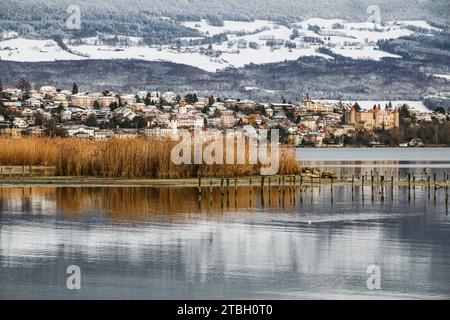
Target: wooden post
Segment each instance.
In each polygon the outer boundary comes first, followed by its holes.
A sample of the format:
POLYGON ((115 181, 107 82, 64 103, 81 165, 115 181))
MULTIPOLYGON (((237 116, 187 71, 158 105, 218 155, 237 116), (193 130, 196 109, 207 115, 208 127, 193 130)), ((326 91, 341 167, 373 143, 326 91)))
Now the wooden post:
POLYGON ((237 193, 238 195, 237 188, 237 180, 235 177, 234 181, 234 185, 235 197, 235 207, 237 207, 237 193))
POLYGON ((394 192, 394 177, 392 174, 391 179, 391 196, 393 200, 394 192))
POLYGON ((409 173, 407 174, 408 188, 408 202, 410 202, 411 198, 411 174, 409 173))
POLYGON ((210 179, 210 204, 212 207, 213 195, 213 181, 214 180, 210 179))
POLYGON ((382 176, 380 177, 381 191, 381 201, 384 202, 384 178, 386 177, 382 176))
POLYGON ((333 177, 331 177, 330 190, 331 197, 330 198, 332 204, 333 202, 333 181, 334 183, 333 179, 334 181, 333 177))
POLYGON ((281 177, 278 177, 278 192, 280 195, 281 191, 281 177))
POLYGON ((0 178, 3 178, 3 167, 0 167, 0 178))
POLYGON ((249 186, 250 202, 250 206, 252 203, 252 178, 250 178, 249 181, 249 186))
POLYGON ((446 176, 445 185, 445 203, 446 211, 446 215, 448 215, 448 181, 446 176))
POLYGON ((30 164, 29 169, 29 176, 32 177, 32 167, 30 164))
POLYGON ((436 177, 436 173, 434 173, 433 178, 434 182, 433 180, 434 186, 434 192, 436 193, 437 188, 436 181, 437 180, 436 177))
POLYGON ((202 198, 201 182, 201 178, 199 175, 198 180, 198 198, 200 202, 202 198))
POLYGON ((226 178, 226 195, 227 207, 229 207, 229 178, 226 178))
POLYGON ((375 176, 371 175, 371 188, 374 189, 374 177, 375 176))
POLYGON ((434 190, 433 194, 434 200, 434 204, 436 204, 437 188, 437 176, 435 172, 433 175, 433 178, 434 190))
POLYGON ((22 175, 23 179, 25 176, 25 167, 26 166, 22 165, 22 175))
POLYGON ((12 179, 12 167, 9 167, 10 179, 12 179))
POLYGON ((221 191, 221 204, 223 208, 224 192, 224 180, 225 179, 221 178, 221 183, 220 187, 221 191))
POLYGON ((354 194, 355 190, 354 185, 354 175, 352 175, 351 188, 352 186, 352 203, 354 200, 354 194))
POLYGON ((265 204, 264 199, 264 178, 266 177, 262 176, 261 177, 261 184, 260 193, 262 206, 264 209, 265 204))
POLYGON ((303 181, 303 177, 304 176, 300 175, 299 184, 300 199, 300 203, 304 202, 303 201, 302 189, 303 181))

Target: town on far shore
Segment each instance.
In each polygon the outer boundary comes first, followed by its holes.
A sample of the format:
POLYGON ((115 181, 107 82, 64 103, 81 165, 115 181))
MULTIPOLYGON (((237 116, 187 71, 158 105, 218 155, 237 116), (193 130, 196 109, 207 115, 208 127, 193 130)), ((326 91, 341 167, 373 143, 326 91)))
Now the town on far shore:
POLYGON ((70 90, 57 88, 53 86, 40 86, 32 90, 29 81, 22 79, 16 87, 4 88, 0 80, 0 136, 14 138, 36 136, 68 137, 82 139, 105 140, 115 137, 119 138, 143 136, 152 137, 168 137, 177 133, 178 129, 194 130, 199 129, 206 134, 210 131, 237 129, 250 125, 257 129, 279 129, 281 143, 297 146, 333 147, 356 146, 395 146, 406 147, 429 146, 450 146, 450 116, 444 108, 440 107, 433 111, 418 110, 404 103, 375 103, 368 109, 363 109, 356 101, 351 103, 342 101, 326 102, 314 99, 307 93, 300 94, 299 102, 291 102, 284 99, 277 103, 260 101, 241 100, 237 97, 202 96, 191 92, 179 94, 173 92, 143 91, 128 93, 119 93, 108 91, 92 93, 81 92, 75 82, 70 90))

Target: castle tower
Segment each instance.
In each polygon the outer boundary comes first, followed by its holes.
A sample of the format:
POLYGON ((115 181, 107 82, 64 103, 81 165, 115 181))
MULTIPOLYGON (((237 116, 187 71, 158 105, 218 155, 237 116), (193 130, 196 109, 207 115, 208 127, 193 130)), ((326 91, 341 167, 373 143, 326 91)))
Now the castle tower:
POLYGON ((396 107, 394 110, 394 127, 397 128, 400 126, 400 116, 399 109, 396 107))
POLYGON ((352 108, 350 112, 350 120, 351 124, 352 124, 356 123, 355 114, 356 116, 356 111, 354 106, 352 106, 352 108))
POLYGON ((372 109, 374 121, 373 126, 374 129, 378 129, 381 128, 380 113, 380 109, 375 106, 374 105, 373 111, 372 109))
POLYGON ((185 100, 181 100, 179 109, 179 113, 181 114, 185 114, 187 113, 187 109, 185 100))
POLYGON ((351 109, 352 110, 345 112, 345 124, 349 124, 350 125, 355 124, 356 120, 355 118, 356 112, 356 111, 353 105, 351 109))

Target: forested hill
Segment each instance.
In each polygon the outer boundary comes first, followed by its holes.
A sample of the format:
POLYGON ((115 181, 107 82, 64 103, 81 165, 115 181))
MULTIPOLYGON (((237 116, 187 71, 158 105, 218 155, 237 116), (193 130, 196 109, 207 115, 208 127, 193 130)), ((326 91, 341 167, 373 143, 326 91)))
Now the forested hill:
POLYGON ((57 34, 66 35, 68 30, 64 30, 64 22, 67 17, 66 9, 70 5, 79 5, 81 9, 84 36, 97 31, 131 35, 164 36, 164 30, 171 34, 192 36, 196 33, 158 18, 163 16, 181 19, 198 19, 202 17, 212 16, 224 19, 246 20, 251 19, 264 19, 277 20, 285 22, 314 17, 327 18, 342 18, 354 21, 365 21, 368 17, 367 8, 371 5, 379 5, 381 12, 381 19, 385 21, 399 19, 421 19, 440 24, 448 23, 450 14, 450 1, 445 0, 288 0, 131 0, 2 0, 0 14, 0 29, 18 31, 22 34, 45 36, 57 34))
POLYGON ((281 96, 292 101, 297 101, 309 91, 313 97, 327 99, 420 100, 426 95, 445 91, 448 87, 448 81, 417 72, 417 67, 407 65, 401 66, 392 61, 373 62, 344 59, 338 63, 320 58, 307 57, 294 61, 261 65, 254 65, 243 68, 214 73, 209 73, 193 67, 165 62, 153 62, 133 60, 101 60, 41 62, 32 63, 0 61, 0 74, 5 85, 9 87, 15 86, 21 78, 27 79, 33 86, 52 85, 62 88, 70 88, 75 81, 81 90, 93 92, 108 90, 123 92, 135 92, 139 90, 154 90, 184 92, 192 91, 200 94, 247 98, 259 101, 281 101, 281 96), (260 88, 250 90, 245 88, 260 88))

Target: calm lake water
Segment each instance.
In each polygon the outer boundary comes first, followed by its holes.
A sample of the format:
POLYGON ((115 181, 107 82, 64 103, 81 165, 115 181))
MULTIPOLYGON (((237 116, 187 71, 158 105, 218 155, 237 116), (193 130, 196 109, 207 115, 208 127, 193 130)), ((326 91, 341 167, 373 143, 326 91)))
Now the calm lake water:
MULTIPOLYGON (((370 186, 356 187, 353 196, 351 186, 335 185, 331 196, 330 186, 303 187, 303 191, 288 189, 280 195, 277 187, 260 192, 259 188, 238 187, 237 198, 232 188, 222 203, 219 188, 214 188, 211 196, 207 187, 201 202, 197 201, 196 188, 93 187, 46 187, 0 187, 0 298, 65 299, 95 299, 112 298, 135 299, 366 299, 413 299, 450 299, 450 222, 444 189, 438 188, 436 196, 425 187, 418 187, 408 195, 408 189, 404 187, 387 188, 383 202, 377 189, 372 199, 370 186), (66 268, 75 264, 81 268, 81 290, 68 290, 66 286, 66 268), (380 268, 381 290, 368 290, 366 283, 368 277, 367 268, 373 264, 380 268)), ((416 165, 426 161, 437 163, 450 160, 447 150, 447 158, 427 160, 418 156, 397 162, 417 160, 416 165)), ((340 164, 324 163, 331 167, 355 160, 339 159, 340 164)), ((363 161, 396 161, 370 158, 363 161)), ((384 149, 369 149, 367 155, 384 149)), ((438 168, 439 172, 448 172, 443 168, 438 168)))

